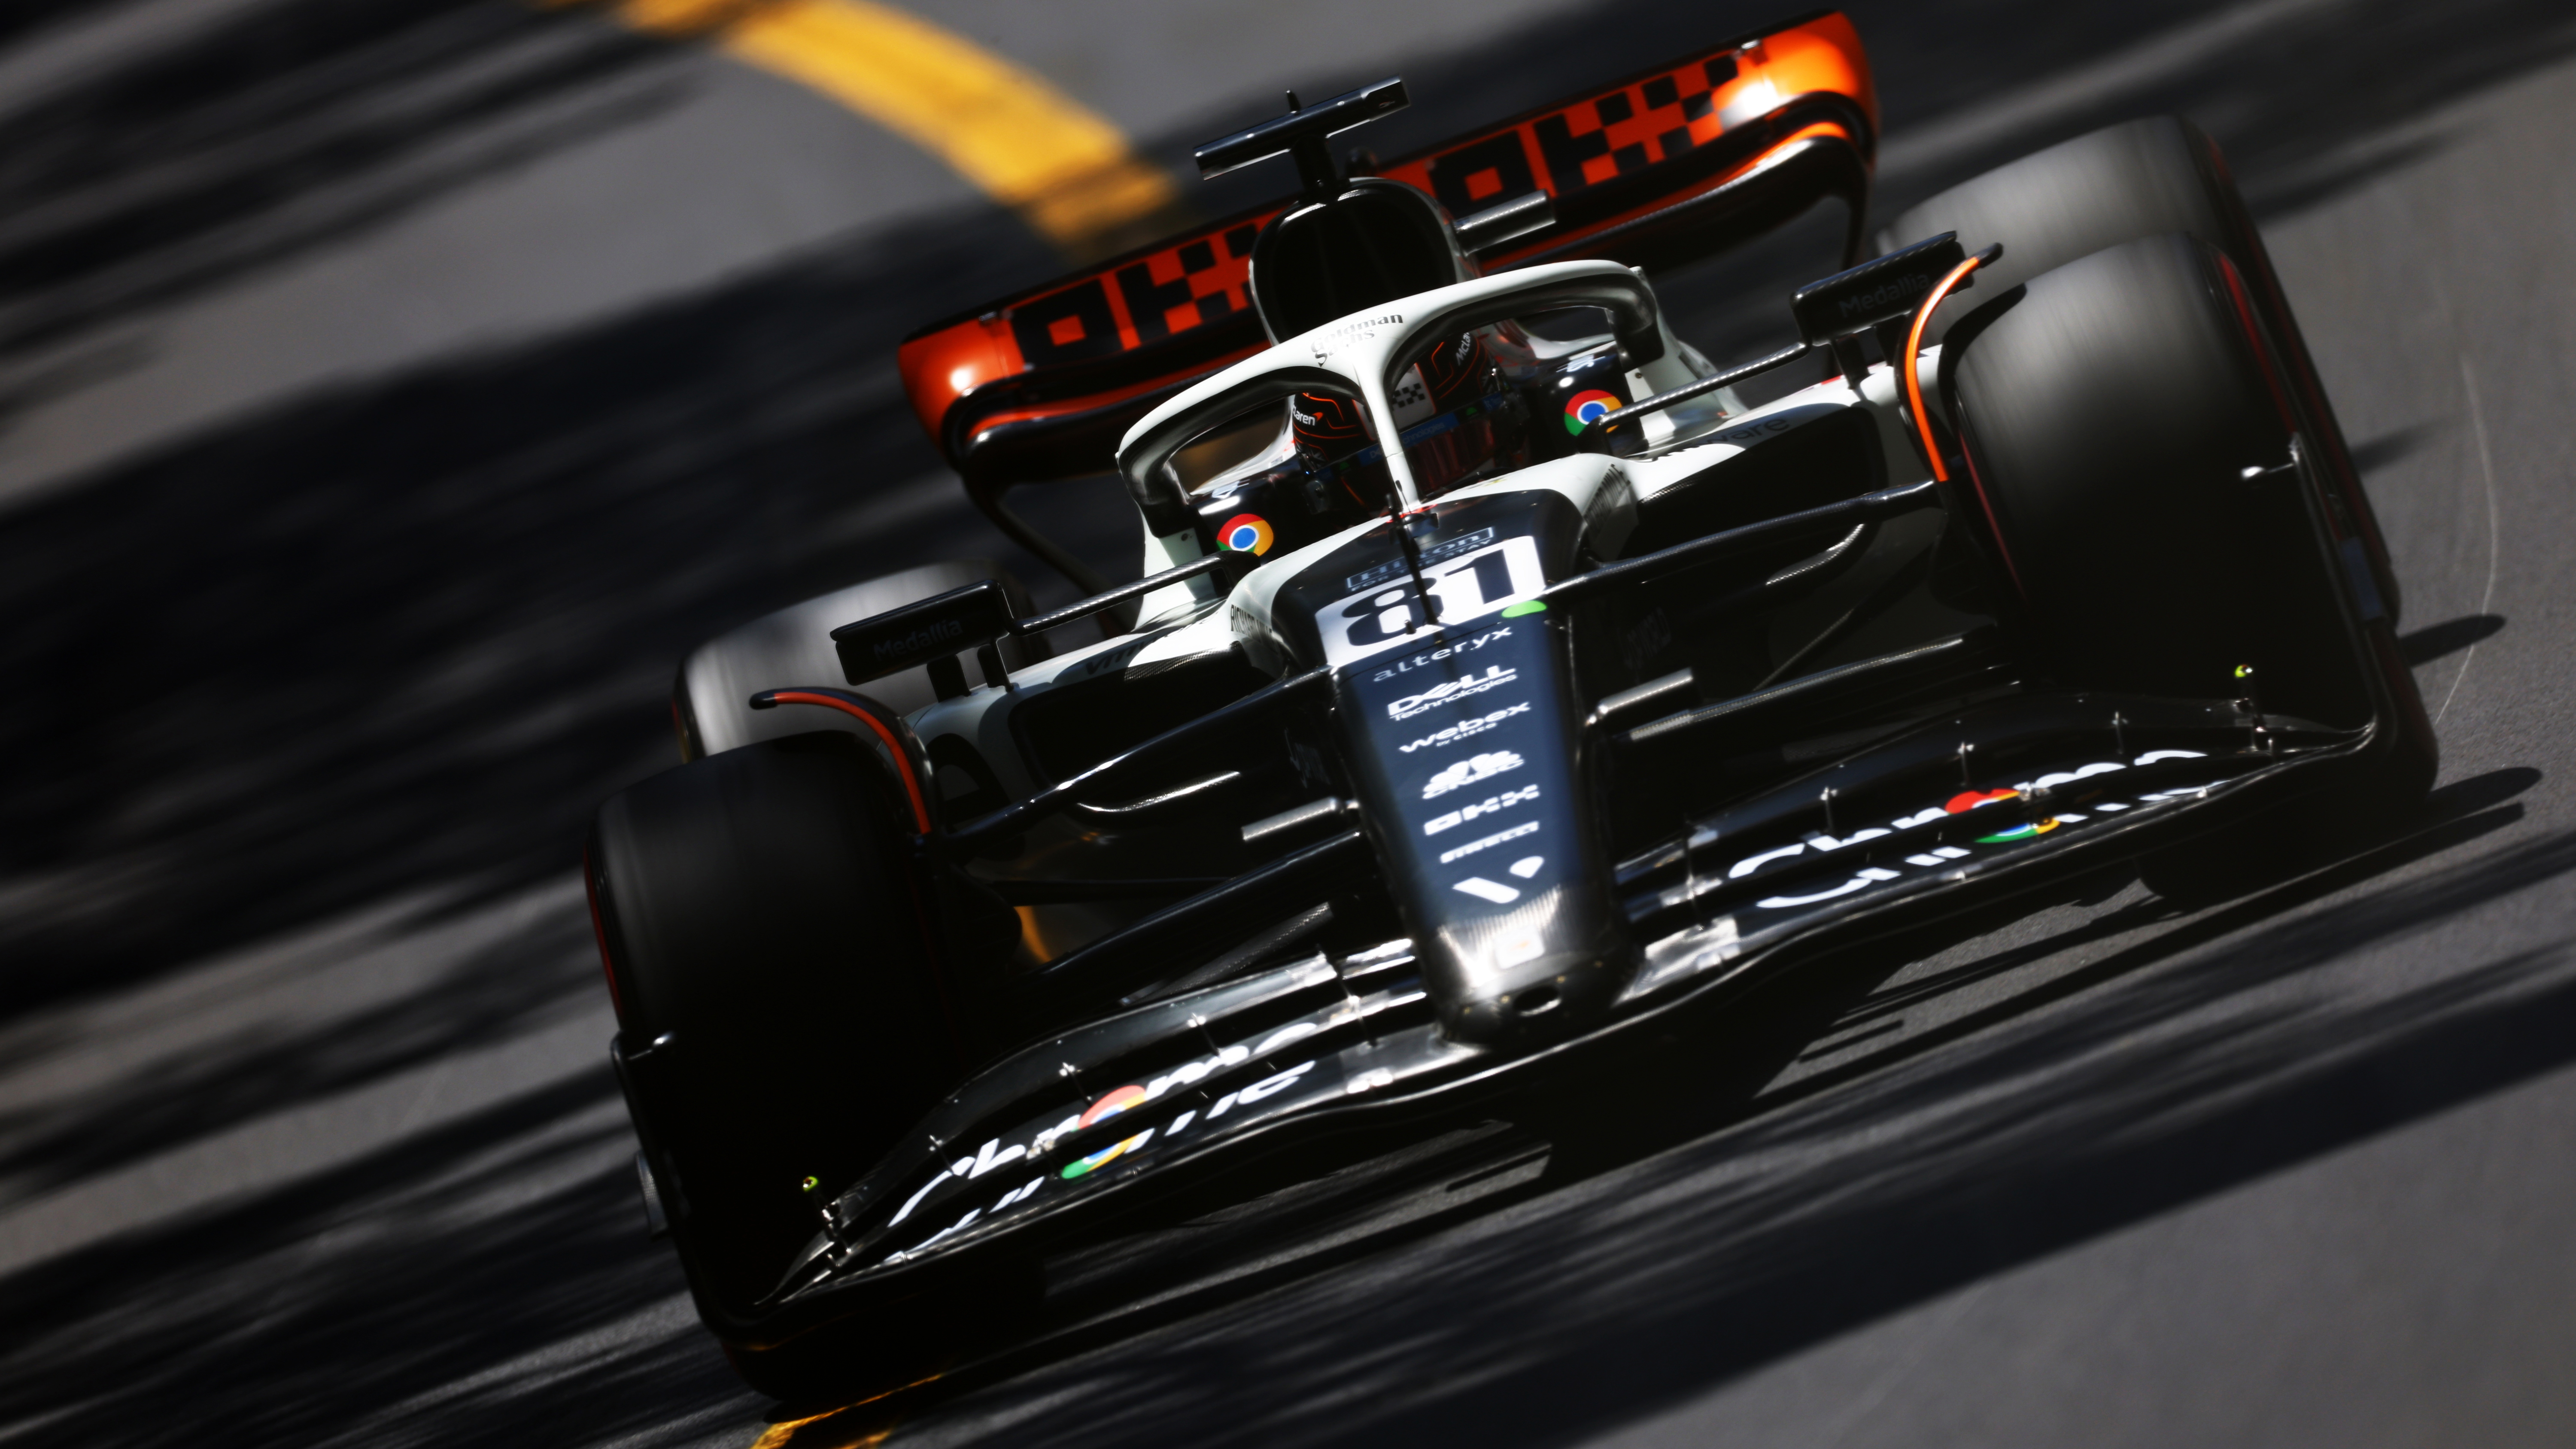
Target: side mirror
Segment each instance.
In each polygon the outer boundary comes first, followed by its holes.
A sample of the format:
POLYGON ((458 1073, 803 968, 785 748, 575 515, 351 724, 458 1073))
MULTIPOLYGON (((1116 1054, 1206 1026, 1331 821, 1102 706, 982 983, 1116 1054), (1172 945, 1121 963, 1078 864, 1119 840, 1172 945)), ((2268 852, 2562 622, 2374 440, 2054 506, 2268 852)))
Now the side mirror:
POLYGON ((1910 317, 1934 286, 1966 258, 1954 232, 1946 232, 1798 289, 1790 303, 1804 341, 1814 348, 1887 322, 1910 317))
POLYGON ((990 645, 1011 634, 1014 617, 1001 582, 990 578, 832 630, 831 636, 849 685, 858 686, 906 669, 990 645))
POLYGON ((1791 306, 1803 340, 1809 347, 1831 347, 1848 383, 1857 390, 1867 370, 1854 336, 1866 330, 1878 329, 1883 351, 1892 360, 1902 348, 1906 321, 1944 276, 1966 259, 1954 232, 1945 232, 1832 276, 1808 284, 1793 294, 1791 306))

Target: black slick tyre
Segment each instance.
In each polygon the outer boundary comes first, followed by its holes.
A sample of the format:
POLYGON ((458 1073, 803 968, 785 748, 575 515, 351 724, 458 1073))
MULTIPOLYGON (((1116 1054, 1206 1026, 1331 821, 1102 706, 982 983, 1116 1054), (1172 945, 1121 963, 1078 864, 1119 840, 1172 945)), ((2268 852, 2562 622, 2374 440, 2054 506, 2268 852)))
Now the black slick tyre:
POLYGON ((699 1311, 719 1336, 739 1343, 760 1338, 762 1300, 820 1228, 819 1206, 871 1165, 962 1073, 933 933, 931 901, 904 856, 911 826, 884 765, 852 736, 834 731, 760 741, 702 759, 632 786, 599 809, 588 843, 585 864, 619 1022, 620 1075, 699 1311))
POLYGON ((2437 756, 2410 677, 2379 656, 2392 647, 2384 621, 2363 627, 2358 659, 2341 592, 2348 587, 2302 493, 2323 490, 2324 480, 2286 468, 2296 416, 2285 402, 2277 358, 2241 298, 2241 282, 2220 252, 2186 235, 2170 234, 2100 250, 1987 301, 1958 328, 1944 374, 1959 424, 1973 508, 1986 515, 2027 636, 2045 672, 2058 683, 2115 692, 2207 699, 2247 694, 2239 669, 2249 665, 2262 709, 2350 729, 2373 718, 2372 670, 2396 701, 2397 726, 2344 796, 2345 805, 2383 816, 2412 805, 2430 785, 2437 756))
POLYGON ((2199 698, 2236 696, 2235 666, 2256 666, 2270 704, 2329 723, 2353 725, 2368 717, 2367 698, 2347 681, 2332 589, 2298 518, 2261 515, 2257 500, 2289 491, 2249 485, 2244 472, 2284 463, 2293 429, 2274 402, 2259 347, 2234 315, 2216 253, 2187 237, 2171 235, 2109 248, 2038 277, 1963 341, 1951 378, 1976 507, 1987 513, 2028 630, 2057 681, 2107 690, 2199 698))
MULTIPOLYGON (((2281 366, 2283 389, 2330 484, 2329 497, 2349 532, 2360 539, 2391 621, 2398 617, 2398 584, 2384 539, 2271 261, 2215 142, 2192 123, 2161 115, 2113 125, 2032 154, 1941 192, 1900 214, 1880 235, 1881 250, 1952 230, 1971 252, 1999 241, 2006 250, 1993 267, 1981 269, 1965 302, 1993 295, 2105 248, 2171 232, 2182 232, 2218 250, 2234 263, 2281 366)), ((1940 339, 1969 308, 1955 305, 1927 331, 1926 344, 1940 339)))

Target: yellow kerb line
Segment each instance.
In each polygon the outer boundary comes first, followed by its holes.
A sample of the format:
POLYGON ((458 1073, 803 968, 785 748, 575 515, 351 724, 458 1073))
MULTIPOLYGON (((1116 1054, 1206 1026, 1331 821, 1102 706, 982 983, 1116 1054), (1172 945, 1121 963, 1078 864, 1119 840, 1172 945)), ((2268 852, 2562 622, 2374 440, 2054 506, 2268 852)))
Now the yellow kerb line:
POLYGON ((818 1413, 812 1418, 793 1418, 787 1423, 776 1423, 752 1445, 752 1449, 874 1449, 895 1433, 889 1428, 865 1428, 852 1434, 836 1434, 827 1422, 841 1413, 836 1408, 830 1413, 818 1413), (807 1426, 814 1426, 814 1439, 804 1439, 807 1426))
POLYGON ((892 1427, 881 1427, 855 1430, 848 1433, 836 1432, 828 1422, 842 1411, 835 1410, 823 1414, 773 1425, 755 1443, 751 1449, 873 1449, 892 1435, 892 1427))
POLYGON ((933 154, 993 199, 1016 210, 1049 241, 1079 252, 1101 237, 1176 204, 1170 176, 1136 155, 1116 128, 1036 75, 920 18, 869 0, 615 0, 609 11, 634 28, 657 35, 705 39, 745 62, 801 83, 876 121, 933 154))

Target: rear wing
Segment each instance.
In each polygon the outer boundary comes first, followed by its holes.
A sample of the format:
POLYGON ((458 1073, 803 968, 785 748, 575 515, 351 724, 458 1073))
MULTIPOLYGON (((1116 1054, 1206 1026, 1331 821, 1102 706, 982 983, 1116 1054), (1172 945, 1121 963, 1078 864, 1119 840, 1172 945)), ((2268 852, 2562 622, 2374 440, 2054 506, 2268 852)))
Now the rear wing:
MULTIPOLYGON (((1879 115, 1867 61, 1854 27, 1840 12, 1818 12, 1380 166, 1378 173, 1431 193, 1457 218, 1539 191, 1551 198, 1554 221, 1482 254, 1484 271, 1593 257, 1658 268, 1726 249, 1788 220, 1827 195, 1845 198, 1852 212, 1845 264, 1857 259, 1879 115)), ((1008 486, 1104 473, 1126 428, 1191 382, 1269 345, 1246 288, 1252 244, 1264 224, 1294 203, 1285 200, 1214 222, 910 335, 898 353, 903 380, 920 422, 989 514, 1008 486)))

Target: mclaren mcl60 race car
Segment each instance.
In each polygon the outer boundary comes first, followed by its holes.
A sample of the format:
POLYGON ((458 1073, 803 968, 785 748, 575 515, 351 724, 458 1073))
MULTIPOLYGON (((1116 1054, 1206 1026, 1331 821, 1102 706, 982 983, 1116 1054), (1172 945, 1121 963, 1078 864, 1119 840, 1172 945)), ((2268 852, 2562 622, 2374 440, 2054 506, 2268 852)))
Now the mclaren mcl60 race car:
POLYGON ((1337 158, 1331 137, 1406 104, 1394 79, 1289 112, 1200 149, 1208 175, 1287 156, 1298 193, 916 333, 899 358, 918 416, 992 521, 1091 595, 1045 614, 989 565, 929 564, 758 619, 689 656, 673 699, 685 762, 602 806, 585 857, 650 1221, 675 1244, 703 1319, 756 1388, 905 1380, 1041 1293, 1046 1258, 1163 1211, 1202 1211, 1255 1163, 1384 1124, 1509 1119, 1568 1071, 1615 1071, 1627 1044, 1762 1007, 1752 988, 1819 955, 2127 860, 2169 894, 2296 823, 2404 808, 2433 778, 2433 735, 2392 634, 2398 598, 2378 529, 2296 324, 2216 146, 2185 121, 2151 117, 2064 142, 1867 225, 1877 103, 1854 28, 1830 12, 1753 34, 1391 163, 1337 158), (1838 273, 1777 290, 1799 340, 1758 359, 1711 359, 1671 330, 1652 278, 1731 249, 1831 200, 1847 214, 1838 273), (1116 472, 1141 519, 1142 577, 1116 588, 1007 508, 1009 488, 1116 472))

